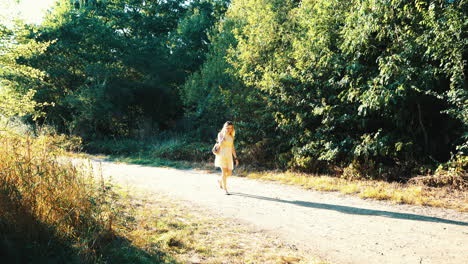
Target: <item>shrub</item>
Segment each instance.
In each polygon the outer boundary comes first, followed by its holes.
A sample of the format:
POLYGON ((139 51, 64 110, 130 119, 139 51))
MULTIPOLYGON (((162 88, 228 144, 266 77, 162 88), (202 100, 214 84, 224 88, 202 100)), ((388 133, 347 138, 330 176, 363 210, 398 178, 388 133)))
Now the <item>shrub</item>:
POLYGON ((206 143, 197 142, 193 142, 189 143, 185 140, 168 140, 153 146, 151 153, 154 157, 157 157, 172 160, 180 160, 196 162, 208 161, 214 158, 211 152, 211 148, 212 146, 206 143))
POLYGON ((468 156, 460 156, 458 155, 453 157, 450 161, 444 164, 439 166, 433 175, 420 176, 412 178, 409 182, 417 184, 421 184, 426 185, 432 187, 437 187, 448 186, 459 189, 463 190, 468 188, 468 156))

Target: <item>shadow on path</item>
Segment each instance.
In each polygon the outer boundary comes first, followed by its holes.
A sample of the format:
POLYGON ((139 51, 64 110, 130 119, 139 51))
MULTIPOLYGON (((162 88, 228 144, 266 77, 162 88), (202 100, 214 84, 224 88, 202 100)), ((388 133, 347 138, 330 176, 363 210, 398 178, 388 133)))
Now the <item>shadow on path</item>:
POLYGON ((305 207, 338 211, 343 213, 361 215, 370 215, 381 216, 399 219, 407 220, 411 220, 433 222, 466 226, 468 226, 468 222, 455 221, 451 220, 434 217, 413 214, 392 212, 386 211, 366 209, 354 207, 345 206, 329 204, 300 201, 293 201, 254 195, 236 192, 231 192, 231 195, 246 197, 256 199, 292 204, 305 207))

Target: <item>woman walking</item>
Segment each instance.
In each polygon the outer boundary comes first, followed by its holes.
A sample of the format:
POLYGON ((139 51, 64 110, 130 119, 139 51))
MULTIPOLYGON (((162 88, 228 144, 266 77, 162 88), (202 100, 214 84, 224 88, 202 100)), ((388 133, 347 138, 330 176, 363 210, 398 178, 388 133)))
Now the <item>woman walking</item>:
POLYGON ((224 189, 226 194, 229 195, 227 188, 227 177, 232 175, 233 165, 233 157, 237 167, 239 163, 237 159, 237 155, 235 150, 234 143, 235 131, 233 123, 231 121, 227 121, 224 125, 222 129, 218 134, 217 140, 220 147, 220 149, 215 158, 215 166, 220 167, 222 171, 222 175, 218 182, 221 189, 224 189))

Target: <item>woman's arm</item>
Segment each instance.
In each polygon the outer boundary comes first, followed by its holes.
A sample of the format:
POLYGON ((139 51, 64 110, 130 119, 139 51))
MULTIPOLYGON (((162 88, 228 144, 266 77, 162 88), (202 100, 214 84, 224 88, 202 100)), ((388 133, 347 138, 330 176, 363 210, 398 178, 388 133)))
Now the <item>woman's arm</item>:
POLYGON ((217 139, 218 143, 221 143, 224 139, 224 137, 220 131, 218 134, 218 141, 217 139))
POLYGON ((233 144, 232 150, 232 154, 235 160, 236 159, 237 161, 237 154, 234 146, 233 144))
POLYGON ((236 167, 237 166, 239 165, 239 160, 237 158, 237 154, 234 146, 233 144, 232 150, 232 154, 234 157, 236 167))

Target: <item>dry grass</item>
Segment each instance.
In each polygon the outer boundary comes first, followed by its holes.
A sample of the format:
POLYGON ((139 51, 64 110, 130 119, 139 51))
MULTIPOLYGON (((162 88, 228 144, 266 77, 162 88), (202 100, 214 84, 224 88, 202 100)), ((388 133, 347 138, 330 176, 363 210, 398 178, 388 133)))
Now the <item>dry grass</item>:
MULTIPOLYGON (((75 261, 81 262, 97 260, 95 252, 100 240, 112 235, 111 226, 111 202, 112 198, 109 193, 109 187, 105 185, 103 181, 96 182, 92 173, 85 167, 76 167, 62 158, 66 150, 65 146, 71 142, 66 138, 61 136, 44 136, 34 137, 2 132, 0 136, 0 213, 0 236, 6 253, 17 261, 28 263, 27 256, 19 253, 27 248, 37 251, 39 255, 43 254, 42 250, 57 247, 68 250, 68 254, 77 254, 75 261), (23 248, 17 248, 20 244, 23 248)), ((64 256, 49 256, 45 258, 59 258, 64 256)))
POLYGON ((465 189, 460 189, 448 187, 430 187, 422 185, 410 184, 389 183, 382 181, 360 180, 348 180, 335 177, 320 175, 322 176, 290 172, 259 172, 239 171, 239 175, 254 179, 260 179, 274 181, 294 185, 301 186, 306 189, 312 189, 322 191, 337 191, 346 194, 356 195, 362 198, 367 198, 379 200, 388 200, 394 203, 400 203, 418 205, 424 205, 454 209, 463 212, 468 212, 468 191, 465 189))
POLYGON ((159 194, 145 194, 140 190, 130 192, 135 195, 122 194, 125 198, 120 206, 122 209, 120 219, 127 219, 124 223, 120 223, 121 228, 116 231, 124 236, 135 245, 151 253, 155 249, 160 250, 168 256, 165 261, 175 260, 180 263, 195 263, 212 264, 218 263, 233 264, 260 263, 264 264, 309 263, 324 263, 312 258, 308 253, 299 251, 294 245, 287 244, 267 233, 253 229, 235 221, 210 214, 201 208, 172 200, 159 194))

